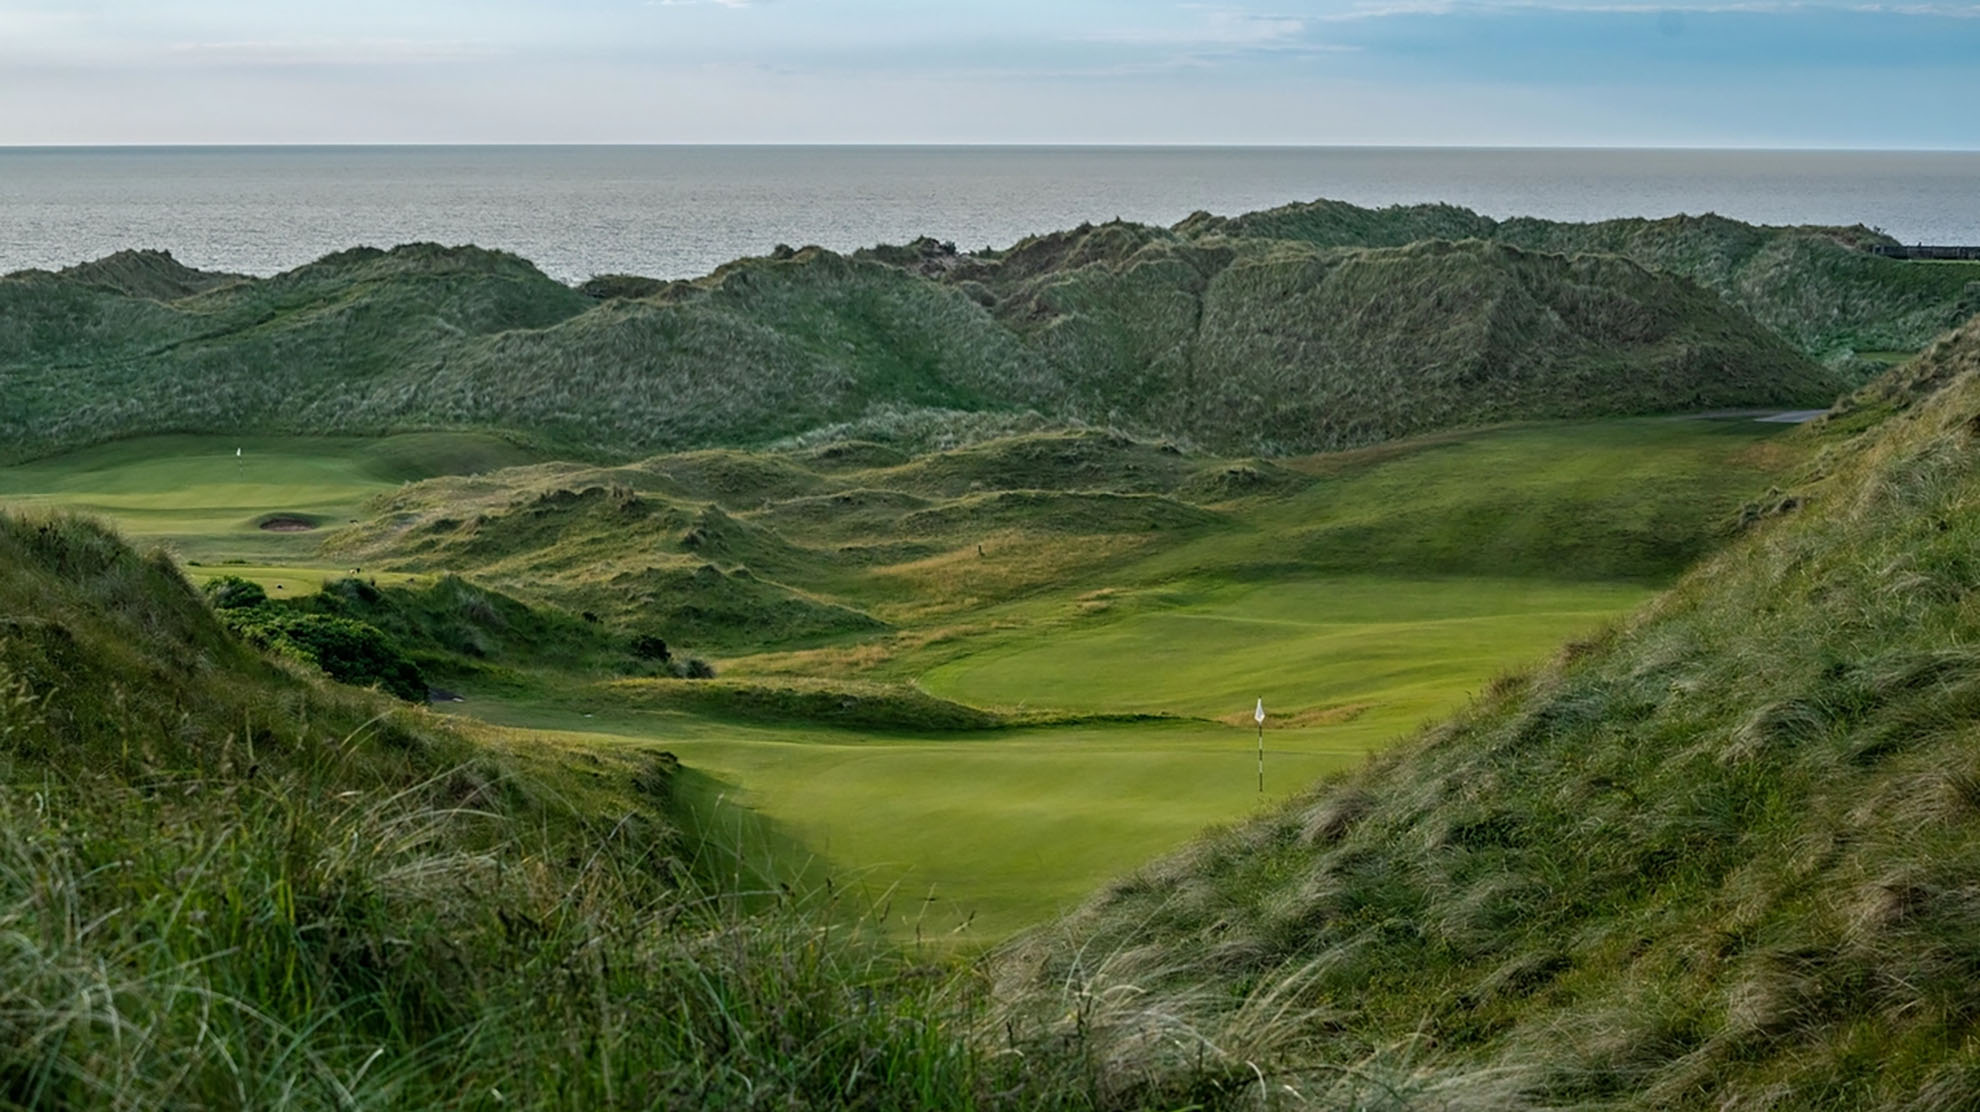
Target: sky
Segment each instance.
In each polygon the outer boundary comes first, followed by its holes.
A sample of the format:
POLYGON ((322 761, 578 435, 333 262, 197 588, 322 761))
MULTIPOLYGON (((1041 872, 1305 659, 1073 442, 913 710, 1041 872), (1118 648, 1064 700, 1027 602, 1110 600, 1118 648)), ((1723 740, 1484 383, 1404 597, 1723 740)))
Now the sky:
POLYGON ((512 0, 0 0, 0 144, 407 143, 935 143, 1322 144, 1978 149, 1980 132, 1980 3, 1743 0, 1695 0, 1669 5, 1621 0, 1276 0, 1270 3, 1176 3, 1165 0, 512 0))

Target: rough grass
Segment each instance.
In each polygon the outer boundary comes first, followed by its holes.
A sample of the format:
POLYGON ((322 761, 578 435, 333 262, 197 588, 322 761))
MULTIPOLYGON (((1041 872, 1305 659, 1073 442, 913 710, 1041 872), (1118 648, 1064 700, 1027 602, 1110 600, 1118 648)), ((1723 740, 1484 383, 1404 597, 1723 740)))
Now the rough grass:
POLYGON ((1858 369, 1853 357, 1892 350, 1915 352, 1980 309, 1980 266, 1969 264, 1938 268, 1873 256, 1861 248, 1895 241, 1861 226, 1848 228, 1755 226, 1713 215, 1571 223, 1525 218, 1498 221, 1449 205, 1396 206, 1377 210, 1324 200, 1227 218, 1198 214, 1176 228, 1199 241, 1227 237, 1298 241, 1325 247, 1399 247, 1422 240, 1488 239, 1529 250, 1569 255, 1603 254, 1626 257, 1646 267, 1690 278, 1741 308, 1807 354, 1861 373, 1876 374, 1873 358, 1858 369))
POLYGON ((1547 668, 1503 679, 1463 713, 1359 771, 1117 882, 1067 922, 1012 946, 997 964, 1009 1009, 992 1036, 1031 1046, 1074 1035, 1108 1063, 1108 1100, 1127 1106, 1203 1089, 1205 1062, 1224 1063, 1210 1102, 1332 1106, 1340 1077, 1359 1076, 1417 1102, 1457 1107, 1796 1108, 1956 1108, 1980 1100, 1971 1048, 1980 816, 1972 786, 1975 711, 1973 582, 1980 484, 1972 441, 1980 422, 1980 320, 1905 377, 1904 414, 1865 434, 1841 422, 1804 433, 1827 450, 1794 491, 1795 508, 1765 520, 1621 629, 1565 647, 1547 668))
POLYGON ((970 998, 946 993, 949 976, 878 949, 827 905, 802 911, 767 878, 732 870, 705 823, 706 857, 677 833, 674 758, 639 745, 570 765, 546 760, 541 747, 479 745, 434 718, 296 678, 230 640, 166 560, 139 557, 102 529, 73 519, 0 517, 0 997, 0 1106, 32 1108, 528 1108, 776 1105, 875 1108, 1082 1105, 1081 1093, 1042 1090, 961 1038, 970 998))
POLYGON ((1116 223, 1031 240, 997 256, 960 259, 938 272, 942 280, 985 289, 993 312, 1059 369, 1082 417, 1184 435, 1219 449, 1282 453, 1349 447, 1435 429, 1508 419, 1664 412, 1809 399, 1824 405, 1844 385, 1704 289, 1610 256, 1561 257, 1475 240, 1350 249, 1282 239, 1197 237, 1116 223))

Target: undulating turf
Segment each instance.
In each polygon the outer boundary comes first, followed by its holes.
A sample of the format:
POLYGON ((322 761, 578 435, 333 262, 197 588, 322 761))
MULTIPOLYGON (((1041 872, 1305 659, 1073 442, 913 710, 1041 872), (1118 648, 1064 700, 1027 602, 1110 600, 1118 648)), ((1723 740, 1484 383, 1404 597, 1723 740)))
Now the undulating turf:
POLYGON ((1368 754, 1369 738, 1352 731, 1267 731, 1267 793, 1257 791, 1255 735, 1247 730, 1201 722, 1112 724, 927 736, 882 734, 613 711, 552 710, 530 705, 469 703, 454 712, 504 724, 503 738, 576 752, 657 744, 719 782, 723 801, 766 819, 785 835, 772 849, 771 874, 829 874, 897 938, 968 947, 995 941, 1073 906, 1099 882, 1179 845, 1208 825, 1234 821, 1324 775, 1359 763, 1368 754))
POLYGON ((886 924, 899 935, 990 941, 1064 910, 1098 884, 1181 844, 1209 825, 1237 820, 1323 776, 1358 764, 1398 735, 1457 707, 1506 671, 1537 663, 1564 640, 1586 634, 1650 593, 1634 585, 1343 579, 1216 592, 1185 607, 1150 613, 948 663, 929 674, 935 693, 990 705, 1190 716, 1173 724, 1156 721, 922 735, 721 721, 681 714, 641 714, 608 705, 556 710, 508 702, 461 705, 459 713, 538 731, 527 736, 576 747, 627 738, 663 745, 690 767, 726 780, 740 804, 782 825, 805 847, 887 906, 886 924), (1259 696, 1267 699, 1266 790, 1260 795, 1251 709, 1259 696))
POLYGON ((597 605, 607 627, 564 620, 574 648, 553 660, 496 650, 533 619, 452 610, 402 631, 425 669, 468 698, 453 713, 500 726, 505 743, 562 753, 661 745, 708 779, 710 806, 751 829, 767 875, 854 877, 895 934, 974 946, 1046 918, 1139 863, 1340 769, 1634 606, 1719 538, 1789 460, 1777 427, 1749 420, 1634 420, 1493 429, 1276 463, 1218 460, 1099 434, 1033 434, 923 458, 808 447, 781 454, 700 453, 607 470, 548 464, 400 487, 401 480, 529 460, 503 442, 436 434, 380 440, 173 438, 118 443, 0 471, 5 499, 105 512, 139 539, 167 543, 195 579, 240 574, 296 598, 353 569, 384 586, 458 570, 536 605, 597 605), (657 631, 682 651, 700 650, 667 607, 707 606, 710 565, 737 603, 792 598, 815 612, 860 616, 824 644, 805 649, 802 626, 742 622, 719 666, 739 695, 685 700, 692 687, 613 688, 612 649, 590 641, 657 631), (658 608, 607 606, 647 560, 678 593, 658 608), (903 684, 1019 723, 990 730, 936 718, 903 684), (1268 706, 1266 794, 1259 797, 1250 709, 1261 696, 1268 706), (268 534, 256 526, 273 513, 326 519, 317 533, 268 534), (1067 716, 1158 715, 1179 721, 1070 721, 1067 716), (361 540, 328 556, 312 550, 332 534, 361 540), (807 720, 826 700, 861 708, 807 720), (845 556, 848 538, 878 555, 845 556))
POLYGON ((1327 717, 1358 726, 1356 734, 1373 742, 1447 708, 1500 670, 1521 665, 1650 597, 1647 589, 1632 585, 1473 578, 1430 580, 1340 577, 1174 593, 1172 604, 970 656, 931 670, 924 681, 931 692, 979 705, 1179 714, 1217 719, 1247 713, 1261 697, 1271 714, 1302 722, 1327 717))
POLYGON ((264 436, 164 436, 122 440, 54 457, 0 467, 0 502, 19 507, 54 506, 106 518, 135 541, 165 545, 181 558, 206 563, 234 560, 261 565, 328 565, 314 558, 321 532, 356 519, 366 499, 409 481, 453 474, 467 474, 531 462, 536 456, 498 437, 471 433, 413 433, 381 438, 264 436), (264 521, 285 516, 317 526, 317 531, 283 532, 262 529, 264 521))

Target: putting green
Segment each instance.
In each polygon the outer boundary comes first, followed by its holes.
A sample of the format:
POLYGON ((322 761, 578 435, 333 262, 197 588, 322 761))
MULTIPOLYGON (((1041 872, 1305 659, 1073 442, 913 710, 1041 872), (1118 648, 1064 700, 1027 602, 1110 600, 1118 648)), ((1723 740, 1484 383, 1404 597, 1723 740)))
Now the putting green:
MULTIPOLYGON (((962 735, 873 737, 833 730, 724 723, 682 715, 599 712, 595 717, 516 704, 469 703, 453 712, 504 724, 503 734, 513 743, 579 748, 634 743, 660 745, 692 768, 726 782, 732 801, 768 819, 829 864, 841 883, 851 878, 860 901, 898 937, 966 945, 993 942, 1074 905, 1107 880, 1187 841, 1211 824, 1231 822, 1366 757, 1370 738, 1360 730, 1274 731, 1267 735, 1267 792, 1257 792, 1255 735, 1247 730, 1203 723, 1089 726, 962 735)), ((785 862, 785 872, 802 871, 806 862, 785 862)))
POLYGON ((1584 634, 1652 595, 1637 585, 1482 579, 1436 580, 1346 577, 1326 580, 1206 589, 1181 601, 1091 628, 1055 632, 947 662, 927 673, 923 685, 936 694, 979 705, 1100 712, 1148 712, 1242 719, 1262 696, 1270 714, 1295 718, 1352 717, 1361 728, 1397 732, 1449 708, 1501 671, 1530 664, 1569 638, 1584 634))
POLYGON ((719 722, 683 714, 599 708, 591 714, 512 703, 469 703, 457 712, 522 730, 526 743, 540 745, 657 744, 728 785, 732 801, 768 819, 859 887, 896 936, 954 944, 990 942, 1063 911, 1109 880, 1187 841, 1209 825, 1233 822, 1360 760, 1408 730, 1463 703, 1496 674, 1532 663, 1651 594, 1636 586, 1356 578, 1205 591, 1184 605, 1135 614, 1089 629, 1036 637, 946 663, 929 674, 931 691, 972 701, 1094 711, 1141 711, 1231 718, 1231 724, 1192 720, 919 736, 719 722), (1266 732, 1266 791, 1260 795, 1250 707, 1260 693, 1274 709, 1350 708, 1347 713, 1307 715, 1312 724, 1266 732))

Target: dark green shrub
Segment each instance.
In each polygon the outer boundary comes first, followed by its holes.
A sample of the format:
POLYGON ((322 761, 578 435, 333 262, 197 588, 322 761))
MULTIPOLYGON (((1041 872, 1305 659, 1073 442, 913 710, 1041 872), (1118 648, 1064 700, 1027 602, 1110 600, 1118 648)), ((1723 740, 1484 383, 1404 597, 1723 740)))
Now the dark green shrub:
POLYGON ((407 701, 424 702, 429 691, 422 672, 378 628, 354 620, 314 613, 295 613, 264 606, 253 609, 234 609, 223 612, 229 626, 250 642, 311 664, 339 682, 359 686, 374 686, 407 701))
POLYGON ((261 605, 268 600, 264 589, 258 584, 238 576, 227 575, 215 578, 205 584, 203 591, 210 605, 217 610, 250 609, 261 605))

